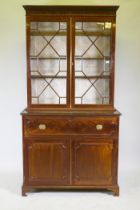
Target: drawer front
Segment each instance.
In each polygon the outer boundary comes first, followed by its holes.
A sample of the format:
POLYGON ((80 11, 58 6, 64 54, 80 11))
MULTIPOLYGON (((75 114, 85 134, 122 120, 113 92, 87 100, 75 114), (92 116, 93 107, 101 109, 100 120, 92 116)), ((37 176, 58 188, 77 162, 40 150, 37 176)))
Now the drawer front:
POLYGON ((117 130, 117 118, 113 117, 111 118, 93 117, 81 117, 74 119, 71 123, 74 131, 79 134, 86 134, 99 135, 103 134, 109 135, 113 132, 116 132, 117 130))
POLYGON ((75 134, 83 134, 102 135, 100 134, 107 135, 111 135, 112 133, 117 131, 118 124, 117 117, 105 117, 107 118, 99 117, 29 117, 24 119, 24 135, 25 137, 36 136, 52 135, 75 134))
POLYGON ((31 118, 26 118, 24 121, 24 135, 25 137, 36 136, 53 135, 57 134, 58 135, 62 135, 69 132, 69 119, 58 118, 52 117, 29 117, 31 118))

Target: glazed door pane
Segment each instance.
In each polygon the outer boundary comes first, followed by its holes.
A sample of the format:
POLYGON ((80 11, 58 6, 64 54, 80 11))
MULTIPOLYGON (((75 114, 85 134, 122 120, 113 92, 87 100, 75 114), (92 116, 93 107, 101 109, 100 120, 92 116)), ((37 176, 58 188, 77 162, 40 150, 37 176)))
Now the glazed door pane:
POLYGON ((74 70, 75 78, 75 104, 110 104, 110 69, 111 39, 111 30, 112 24, 109 22, 75 22, 75 47, 74 60, 75 66, 74 70))
POLYGON ((67 22, 31 22, 30 25, 30 63, 31 85, 31 103, 34 104, 67 104, 67 96, 66 92, 67 86, 67 32, 67 22))

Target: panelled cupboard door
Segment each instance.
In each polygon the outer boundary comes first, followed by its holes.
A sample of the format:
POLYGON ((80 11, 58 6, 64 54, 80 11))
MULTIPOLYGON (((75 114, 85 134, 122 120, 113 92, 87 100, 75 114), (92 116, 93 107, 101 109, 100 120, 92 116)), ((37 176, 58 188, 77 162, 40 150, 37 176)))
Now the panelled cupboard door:
POLYGON ((27 166, 28 170, 29 183, 40 184, 53 185, 53 184, 57 185, 61 184, 61 185, 65 184, 69 184, 69 161, 69 144, 66 138, 64 139, 57 138, 51 139, 53 138, 48 138, 44 140, 38 139, 40 140, 35 140, 30 143, 27 143, 27 149, 28 153, 27 157, 28 167, 27 166))
POLYGON ((99 139, 98 140, 100 141, 95 141, 91 138, 87 137, 87 139, 81 137, 81 139, 77 141, 76 139, 73 143, 73 184, 76 185, 111 185, 112 183, 112 176, 113 150, 113 143, 99 139))

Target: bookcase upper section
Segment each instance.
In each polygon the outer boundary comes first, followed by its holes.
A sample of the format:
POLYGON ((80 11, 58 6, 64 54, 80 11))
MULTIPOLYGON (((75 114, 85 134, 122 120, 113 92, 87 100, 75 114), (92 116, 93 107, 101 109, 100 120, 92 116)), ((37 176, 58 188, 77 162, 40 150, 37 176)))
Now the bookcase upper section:
POLYGON ((89 108, 94 109, 113 109, 114 103, 114 77, 115 55, 115 39, 116 17, 116 12, 119 6, 23 6, 26 11, 27 56, 27 84, 28 106, 29 109, 64 108, 69 109, 74 109, 81 108, 85 109, 89 108))

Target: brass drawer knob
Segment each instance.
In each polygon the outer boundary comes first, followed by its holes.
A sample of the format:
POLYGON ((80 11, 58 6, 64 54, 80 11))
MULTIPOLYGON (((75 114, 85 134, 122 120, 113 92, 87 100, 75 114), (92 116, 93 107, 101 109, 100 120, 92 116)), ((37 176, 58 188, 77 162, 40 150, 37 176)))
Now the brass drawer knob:
POLYGON ((46 128, 46 124, 39 124, 38 128, 41 130, 45 130, 46 128))
POLYGON ((102 130, 103 129, 103 125, 101 124, 97 124, 96 127, 97 130, 102 130))

